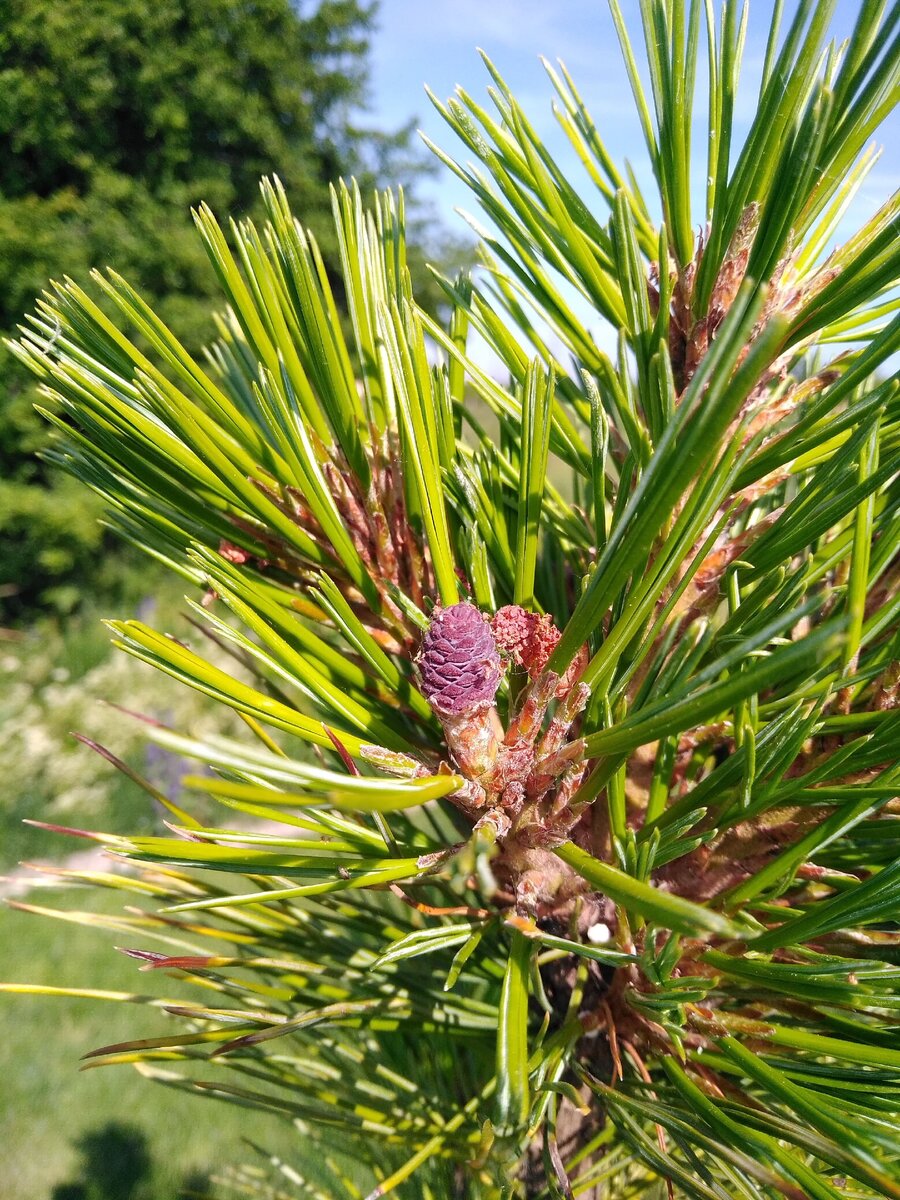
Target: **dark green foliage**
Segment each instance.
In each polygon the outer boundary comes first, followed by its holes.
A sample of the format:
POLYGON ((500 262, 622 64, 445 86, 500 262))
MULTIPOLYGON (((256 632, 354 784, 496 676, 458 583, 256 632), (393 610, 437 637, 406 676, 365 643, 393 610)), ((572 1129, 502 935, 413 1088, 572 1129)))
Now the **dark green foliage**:
POLYGON ((368 147, 346 118, 365 101, 366 56, 373 8, 347 0, 322 0, 305 16, 287 0, 267 0, 251 5, 204 0, 98 0, 10 0, 0 35, 0 138, 9 149, 0 165, 4 273, 0 321, 7 329, 46 281, 48 263, 58 272, 80 273, 113 257, 156 299, 168 296, 175 305, 168 313, 194 348, 210 336, 211 272, 190 230, 189 208, 202 201, 237 213, 255 205, 258 176, 275 168, 288 180, 307 223, 335 250, 328 217, 327 182, 360 166, 368 147))
MULTIPOLYGON (((381 178, 413 180, 424 165, 411 148, 409 128, 390 134, 364 128, 367 58, 375 5, 348 0, 322 0, 300 7, 287 0, 261 0, 252 4, 211 0, 8 0, 0 27, 0 332, 10 333, 51 277, 86 278, 90 269, 115 263, 195 353, 215 334, 216 279, 193 232, 189 210, 204 200, 216 210, 238 215, 258 209, 258 179, 275 170, 287 183, 304 224, 315 232, 330 270, 338 263, 327 185, 342 175, 357 175, 364 188, 381 178)), ((25 375, 4 348, 0 352, 0 617, 23 618, 42 605, 64 610, 76 602, 79 589, 106 586, 95 574, 96 554, 115 555, 115 545, 97 528, 101 508, 82 493, 80 497, 34 458, 35 447, 47 441, 32 413, 34 394, 25 375)), ((436 302, 437 288, 421 265, 418 276, 436 302)))

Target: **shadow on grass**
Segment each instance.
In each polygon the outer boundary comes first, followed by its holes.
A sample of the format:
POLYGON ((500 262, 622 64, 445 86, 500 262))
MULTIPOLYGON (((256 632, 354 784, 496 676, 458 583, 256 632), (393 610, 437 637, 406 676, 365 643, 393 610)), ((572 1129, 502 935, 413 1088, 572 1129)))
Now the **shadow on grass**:
MULTIPOLYGON (((154 1188, 154 1166, 145 1135, 135 1126, 117 1122, 110 1122, 94 1130, 89 1130, 75 1143, 81 1159, 79 1178, 54 1186, 49 1200, 165 1200, 154 1188)), ((173 1200, 211 1200, 209 1177, 201 1172, 191 1172, 183 1181, 173 1200)))

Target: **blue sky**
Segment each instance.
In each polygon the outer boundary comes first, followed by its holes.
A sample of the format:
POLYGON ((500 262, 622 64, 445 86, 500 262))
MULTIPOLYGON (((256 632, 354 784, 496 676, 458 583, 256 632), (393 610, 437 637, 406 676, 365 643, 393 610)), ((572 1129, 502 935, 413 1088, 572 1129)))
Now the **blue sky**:
MULTIPOLYGON (((566 163, 565 140, 550 111, 551 86, 538 59, 542 54, 552 61, 561 57, 572 74, 615 160, 630 158, 642 182, 648 181, 648 167, 606 0, 429 0, 381 0, 372 56, 373 119, 383 128, 396 127, 415 115, 421 128, 445 149, 453 148, 452 136, 423 93, 426 82, 444 100, 458 83, 483 101, 488 79, 475 47, 482 47, 497 65, 540 132, 566 163)), ((852 225, 869 215, 900 183, 900 117, 896 113, 879 137, 886 151, 857 199, 852 225)), ((750 0, 750 26, 744 61, 747 80, 754 80, 760 69, 774 0, 750 0)), ((443 171, 427 188, 448 225, 460 227, 452 211, 455 206, 470 207, 465 187, 443 171)), ((837 37, 847 33, 862 0, 839 0, 833 27, 837 37)), ((636 44, 640 44, 637 0, 620 0, 636 44)), ((737 136, 741 135, 752 112, 753 90, 746 88, 738 116, 737 136)), ((795 10, 795 2, 786 0, 786 18, 795 10)), ((704 123, 704 104, 697 104, 697 118, 704 123)), ((703 164, 698 159, 698 185, 702 187, 703 164)))

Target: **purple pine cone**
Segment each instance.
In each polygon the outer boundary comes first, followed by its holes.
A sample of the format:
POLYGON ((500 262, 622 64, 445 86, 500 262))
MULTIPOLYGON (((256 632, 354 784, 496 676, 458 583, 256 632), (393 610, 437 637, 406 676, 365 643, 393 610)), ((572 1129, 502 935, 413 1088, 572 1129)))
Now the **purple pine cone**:
POLYGON ((500 683, 501 664, 495 640, 486 619, 477 607, 466 601, 435 612, 429 629, 424 638, 418 658, 423 693, 439 715, 454 716, 477 706, 492 704, 500 683))

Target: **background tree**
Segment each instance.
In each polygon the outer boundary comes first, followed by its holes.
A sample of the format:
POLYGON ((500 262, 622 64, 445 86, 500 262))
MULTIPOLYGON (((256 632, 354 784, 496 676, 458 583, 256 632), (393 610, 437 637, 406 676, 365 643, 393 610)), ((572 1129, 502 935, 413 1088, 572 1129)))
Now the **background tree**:
MULTIPOLYGON (((51 276, 86 278, 89 268, 114 261, 179 333, 193 353, 212 337, 215 277, 191 227, 190 208, 201 200, 236 217, 258 208, 258 177, 274 169, 284 179, 301 220, 314 231, 329 267, 337 261, 327 184, 342 175, 354 173, 367 186, 385 175, 410 181, 424 168, 410 148, 410 127, 387 135, 359 124, 366 102, 367 58, 375 5, 348 0, 317 0, 313 5, 271 0, 7 0, 0 32, 0 294, 0 330, 10 332, 51 276)), ((66 608, 77 599, 88 561, 94 585, 102 537, 96 505, 36 460, 33 453, 47 438, 32 411, 33 395, 6 350, 0 352, 0 456, 0 582, 9 616, 20 615, 40 599, 66 608)))

